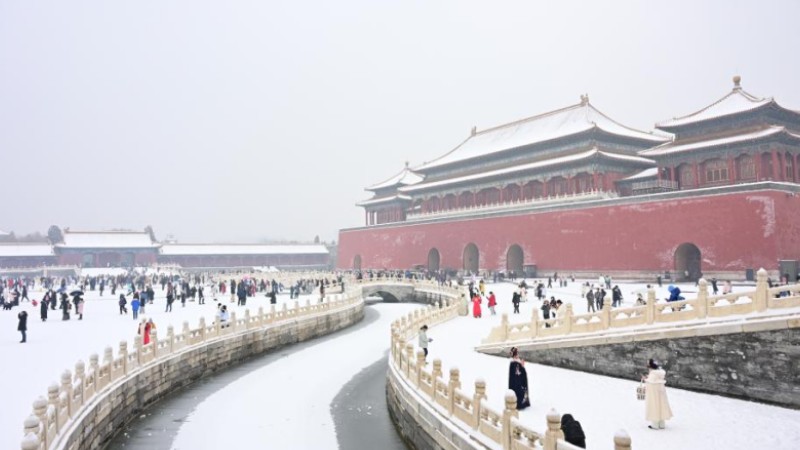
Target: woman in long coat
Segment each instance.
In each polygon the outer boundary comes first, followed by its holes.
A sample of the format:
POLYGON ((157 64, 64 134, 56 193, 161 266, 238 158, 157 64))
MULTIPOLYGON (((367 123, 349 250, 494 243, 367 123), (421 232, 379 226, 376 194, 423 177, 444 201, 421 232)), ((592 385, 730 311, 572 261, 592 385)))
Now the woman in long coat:
POLYGON ((474 318, 480 318, 481 316, 481 299, 480 295, 476 294, 472 299, 473 305, 473 314, 474 318))
POLYGON ((524 361, 519 357, 517 348, 512 346, 511 353, 511 360, 509 368, 509 379, 508 388, 515 392, 517 400, 517 409, 520 410, 530 406, 530 403, 528 391, 528 382, 527 373, 524 365, 524 361))
POLYGON ((665 386, 665 380, 666 372, 651 358, 648 363, 649 372, 647 376, 644 380, 646 384, 646 395, 645 399, 646 409, 646 418, 650 423, 649 428, 654 429, 665 429, 665 421, 671 419, 673 415, 667 398, 665 386))

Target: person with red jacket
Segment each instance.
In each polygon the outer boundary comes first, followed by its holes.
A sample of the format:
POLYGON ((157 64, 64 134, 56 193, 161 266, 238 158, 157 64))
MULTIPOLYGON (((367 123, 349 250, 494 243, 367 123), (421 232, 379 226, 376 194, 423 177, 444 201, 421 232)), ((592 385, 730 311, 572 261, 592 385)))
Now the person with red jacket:
POLYGON ((488 302, 488 306, 490 310, 492 315, 496 315, 495 309, 496 303, 496 299, 495 295, 492 290, 489 293, 488 302))

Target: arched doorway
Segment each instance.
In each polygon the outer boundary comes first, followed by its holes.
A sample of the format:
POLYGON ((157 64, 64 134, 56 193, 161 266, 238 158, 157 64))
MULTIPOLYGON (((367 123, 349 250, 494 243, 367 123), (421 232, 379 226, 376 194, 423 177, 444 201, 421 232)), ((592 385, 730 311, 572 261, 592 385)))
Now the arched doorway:
POLYGON ((477 246, 473 243, 469 243, 465 248, 463 254, 463 270, 473 273, 477 273, 479 269, 479 252, 477 246))
POLYGON ((440 254, 437 248, 430 248, 428 255, 427 267, 429 271, 438 271, 440 267, 440 254))
POLYGON ((702 258, 700 249, 694 243, 683 243, 675 250, 675 264, 676 278, 680 280, 689 280, 693 281, 698 279, 702 276, 701 265, 702 258))
POLYGON ((362 259, 360 255, 356 255, 353 260, 353 269, 356 270, 361 270, 362 266, 362 259))
POLYGON ((506 263, 506 268, 508 272, 513 272, 519 277, 523 272, 523 264, 524 256, 523 251, 519 245, 515 244, 510 246, 507 252, 506 263))

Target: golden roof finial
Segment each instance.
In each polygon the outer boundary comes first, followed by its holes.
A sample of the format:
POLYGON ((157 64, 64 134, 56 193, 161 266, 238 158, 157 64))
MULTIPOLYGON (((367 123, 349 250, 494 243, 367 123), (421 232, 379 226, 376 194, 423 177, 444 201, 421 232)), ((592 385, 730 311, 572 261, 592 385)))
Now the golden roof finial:
POLYGON ((733 78, 734 88, 735 89, 741 88, 740 84, 741 82, 741 78, 739 75, 735 75, 733 78))

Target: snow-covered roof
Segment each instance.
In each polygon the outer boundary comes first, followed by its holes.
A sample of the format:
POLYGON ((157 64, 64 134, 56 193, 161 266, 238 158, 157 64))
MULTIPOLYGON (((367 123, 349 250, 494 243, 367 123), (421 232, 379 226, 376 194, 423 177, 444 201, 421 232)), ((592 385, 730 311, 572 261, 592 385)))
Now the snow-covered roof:
POLYGON ((530 163, 517 165, 501 169, 483 172, 465 176, 452 178, 409 186, 398 189, 404 192, 410 192, 464 182, 472 181, 520 172, 578 161, 598 156, 617 160, 650 165, 655 165, 655 161, 644 157, 619 154, 602 151, 596 148, 587 151, 530 163))
POLYGON ((400 172, 387 180, 366 188, 366 190, 371 191, 387 188, 399 185, 410 185, 415 184, 423 180, 423 177, 409 169, 408 163, 406 163, 404 169, 400 172))
POLYGON ((734 77, 734 87, 731 92, 715 102, 693 113, 661 122, 656 124, 657 128, 667 129, 680 127, 685 125, 717 118, 741 113, 753 110, 774 102, 773 98, 760 98, 748 93, 740 87, 740 77, 734 77))
POLYGON ((378 204, 385 203, 398 200, 405 200, 409 201, 412 200, 410 196, 398 194, 393 196, 371 199, 367 200, 357 203, 357 206, 368 206, 378 204))
POLYGON ((648 168, 642 171, 627 177, 620 179, 622 181, 637 180, 647 178, 656 177, 658 173, 658 168, 654 167, 652 168, 648 168))
POLYGON ((778 126, 773 126, 765 129, 752 132, 739 134, 722 138, 705 140, 684 144, 678 144, 670 143, 639 152, 643 156, 660 156, 699 149, 741 143, 776 135, 785 135, 800 139, 800 135, 788 132, 784 127, 778 126))
POLYGON ((528 145, 547 141, 584 132, 596 128, 608 133, 655 143, 662 143, 670 138, 660 133, 645 132, 625 126, 613 120, 598 110, 588 101, 588 97, 582 96, 581 103, 561 109, 485 130, 476 132, 461 144, 444 156, 415 168, 415 170, 424 170, 528 145))
POLYGON ((10 233, 6 232, 2 230, 0 230, 0 236, 10 236, 10 233))
POLYGON ((62 248, 144 248, 157 247, 159 244, 152 241, 150 234, 146 232, 132 231, 103 231, 97 232, 77 231, 65 230, 63 234, 64 242, 55 246, 62 248))
POLYGON ((280 245, 258 244, 164 244, 161 248, 161 255, 181 256, 188 255, 200 256, 203 255, 271 255, 294 254, 329 254, 327 248, 323 245, 280 245))
POLYGON ((52 246, 48 244, 16 243, 10 243, 8 244, 0 244, 0 257, 27 257, 50 256, 54 256, 52 246))

